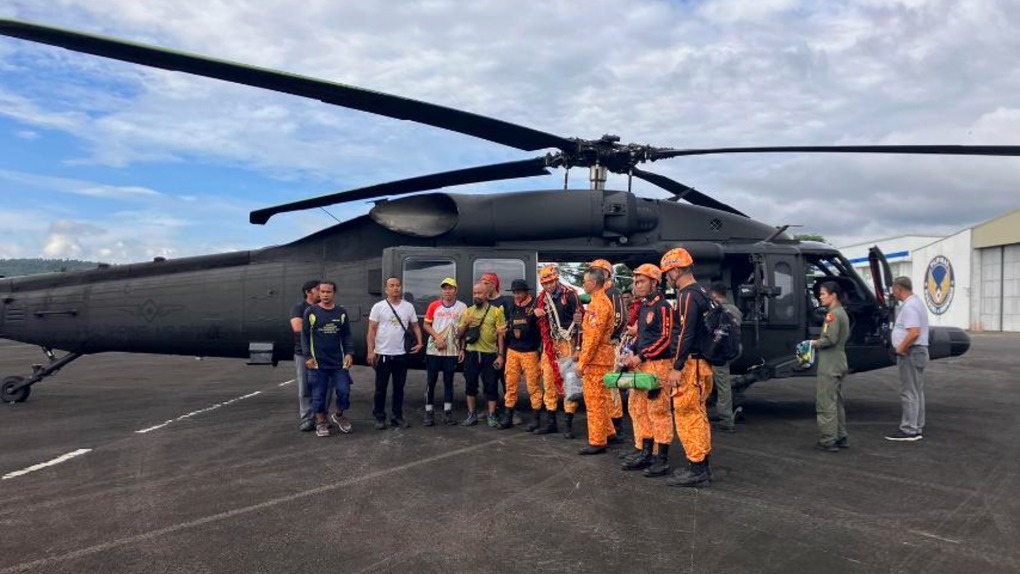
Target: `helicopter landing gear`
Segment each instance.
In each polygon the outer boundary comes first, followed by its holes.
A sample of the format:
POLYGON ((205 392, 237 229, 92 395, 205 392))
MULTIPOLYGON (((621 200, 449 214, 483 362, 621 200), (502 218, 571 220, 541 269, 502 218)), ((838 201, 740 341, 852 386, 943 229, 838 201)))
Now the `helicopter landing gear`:
POLYGON ((82 353, 69 353, 58 359, 50 348, 42 347, 43 351, 49 360, 49 364, 45 365, 36 364, 32 366, 33 372, 31 376, 27 378, 20 376, 11 376, 4 378, 0 386, 0 401, 12 404, 26 401, 31 392, 31 387, 45 378, 55 374, 66 365, 82 356, 82 353))
POLYGON ((26 401, 31 391, 31 386, 23 385, 25 378, 20 376, 10 376, 3 379, 0 389, 0 399, 5 403, 17 403, 26 401))

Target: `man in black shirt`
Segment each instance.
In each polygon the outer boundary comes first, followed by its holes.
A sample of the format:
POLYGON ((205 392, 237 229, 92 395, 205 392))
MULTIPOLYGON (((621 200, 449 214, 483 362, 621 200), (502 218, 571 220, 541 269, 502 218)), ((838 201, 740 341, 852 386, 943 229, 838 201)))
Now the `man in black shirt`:
POLYGON ((312 394, 312 409, 315 415, 317 436, 328 437, 330 433, 326 417, 328 405, 326 401, 328 388, 334 389, 337 400, 337 409, 331 416, 332 422, 344 433, 350 433, 353 427, 343 413, 349 409, 349 394, 352 381, 348 370, 353 362, 353 345, 347 311, 334 303, 336 284, 331 281, 323 281, 319 286, 320 302, 308 308, 305 313, 302 334, 302 346, 312 394))
POLYGON ((711 365, 700 356, 705 334, 704 315, 711 305, 708 295, 697 283, 693 273, 693 258, 684 248, 676 248, 664 254, 660 267, 669 284, 677 290, 677 304, 676 313, 679 329, 675 347, 676 351, 672 368, 668 374, 668 385, 672 398, 676 429, 687 458, 687 467, 677 471, 666 481, 672 486, 706 486, 710 483, 709 457, 711 450, 711 434, 706 407, 706 402, 712 391, 714 373, 711 365))
POLYGON ((299 400, 300 430, 307 432, 315 429, 311 407, 311 394, 308 386, 307 375, 301 340, 302 336, 303 319, 306 309, 319 302, 319 279, 314 279, 305 282, 302 287, 304 299, 300 302, 293 306, 290 316, 290 324, 294 337, 294 361, 296 373, 296 382, 299 400))
MULTIPOLYGON (((481 275, 480 280, 486 287, 488 291, 489 304, 503 309, 504 318, 508 320, 513 300, 501 294, 501 285, 499 276, 493 272, 486 272, 481 275)), ((497 387, 499 391, 505 394, 506 390, 505 375, 505 361, 500 366, 495 368, 495 378, 497 387)), ((500 422, 496 421, 489 422, 491 427, 498 428, 500 422)))
POLYGON ((519 393, 519 386, 522 373, 526 379, 527 389, 534 415, 532 422, 525 430, 533 432, 542 426, 540 422, 543 400, 539 349, 541 345, 541 337, 535 313, 535 298, 530 294, 531 289, 523 279, 516 279, 510 284, 514 299, 507 321, 507 349, 504 369, 506 380, 506 390, 504 401, 506 412, 499 428, 504 429, 512 428, 514 411, 519 393))

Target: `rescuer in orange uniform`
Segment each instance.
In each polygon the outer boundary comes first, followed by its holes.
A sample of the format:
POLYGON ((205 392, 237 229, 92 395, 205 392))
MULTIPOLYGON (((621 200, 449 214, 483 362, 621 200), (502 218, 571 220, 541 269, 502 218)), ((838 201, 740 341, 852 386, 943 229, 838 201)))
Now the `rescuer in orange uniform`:
MULTIPOLYGON (((539 271, 539 280, 542 288, 535 309, 542 340, 541 361, 542 377, 544 388, 544 402, 549 418, 547 425, 534 431, 537 434, 547 434, 559 432, 556 415, 558 400, 563 394, 563 378, 557 359, 571 356, 574 352, 574 341, 577 337, 578 325, 574 320, 575 312, 583 309, 576 291, 561 284, 559 272, 555 265, 547 265, 539 271)), ((564 396, 565 426, 564 438, 575 439, 573 431, 573 418, 578 406, 578 402, 568 401, 564 396)))
MULTIPOLYGON (((614 272, 612 264, 604 259, 596 259, 589 264, 589 268, 601 269, 606 272, 607 279, 605 285, 605 293, 613 305, 613 329, 611 339, 614 348, 618 346, 626 331, 627 326, 628 310, 622 293, 615 285, 613 278, 614 272)), ((611 418, 617 437, 622 437, 624 408, 622 397, 619 389, 610 389, 605 390, 610 407, 611 418)))
POLYGON ((706 409, 706 401, 711 393, 713 382, 713 368, 700 354, 705 336, 704 314, 710 307, 708 295, 697 283, 693 271, 694 260, 684 248, 676 248, 667 252, 661 259, 660 267, 669 284, 677 290, 677 302, 676 315, 679 325, 674 363, 668 374, 668 387, 671 393, 676 429, 687 458, 687 466, 675 472, 667 481, 671 486, 707 486, 710 482, 709 456, 711 451, 711 431, 706 409))
POLYGON ((577 363, 583 379, 583 392, 587 410, 588 432, 588 445, 579 452, 583 455, 605 454, 608 440, 616 434, 611 421, 611 405, 607 404, 610 395, 603 383, 603 376, 615 366, 615 351, 611 341, 614 328, 614 306, 605 293, 606 274, 604 270, 590 266, 584 276, 584 289, 592 298, 582 322, 582 347, 577 363))
POLYGON ((675 313, 673 307, 658 293, 662 274, 658 267, 651 264, 643 264, 634 271, 634 293, 640 303, 637 313, 636 329, 637 341, 633 353, 625 357, 625 366, 631 370, 654 375, 660 383, 660 389, 651 391, 630 389, 629 410, 635 434, 640 435, 641 451, 624 459, 622 470, 633 470, 646 469, 646 476, 664 476, 668 471, 668 449, 673 437, 673 422, 670 416, 670 399, 668 391, 663 392, 661 387, 668 385, 668 374, 672 367, 676 341, 679 331, 674 319, 675 313), (658 456, 653 456, 653 450, 658 445, 658 456))
POLYGON ((535 313, 536 300, 530 293, 531 289, 523 279, 514 279, 511 285, 514 300, 510 307, 510 314, 507 318, 505 377, 506 388, 504 400, 504 418, 500 425, 500 429, 508 429, 513 427, 514 412, 519 394, 519 387, 522 375, 526 378, 527 391, 534 414, 531 424, 526 427, 527 432, 533 432, 541 427, 541 416, 543 405, 543 391, 541 382, 540 357, 541 337, 535 313))

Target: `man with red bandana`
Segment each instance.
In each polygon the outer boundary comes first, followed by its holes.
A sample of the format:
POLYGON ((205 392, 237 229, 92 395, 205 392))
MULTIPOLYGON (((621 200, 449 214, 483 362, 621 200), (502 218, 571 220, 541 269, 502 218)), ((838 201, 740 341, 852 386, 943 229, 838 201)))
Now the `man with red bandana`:
POLYGON ((549 416, 547 425, 534 431, 537 434, 549 434, 559 432, 556 415, 559 397, 564 396, 565 426, 564 438, 575 439, 572 423, 578 406, 577 402, 567 400, 563 392, 563 379, 557 359, 573 356, 578 327, 574 320, 575 312, 584 309, 575 290, 566 287, 561 283, 558 269, 553 265, 547 265, 540 270, 539 279, 542 289, 537 301, 535 311, 542 339, 541 360, 542 376, 544 388, 544 404, 549 416))

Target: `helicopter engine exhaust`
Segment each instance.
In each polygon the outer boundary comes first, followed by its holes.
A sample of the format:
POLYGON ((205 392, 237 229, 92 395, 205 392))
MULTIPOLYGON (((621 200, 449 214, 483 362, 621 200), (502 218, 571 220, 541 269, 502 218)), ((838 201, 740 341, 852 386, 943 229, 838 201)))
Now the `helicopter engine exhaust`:
POLYGON ((448 233, 467 242, 483 244, 507 240, 542 240, 590 236, 625 237, 634 233, 650 231, 658 225, 658 212, 655 201, 637 197, 627 192, 550 190, 517 194, 469 195, 433 193, 378 203, 369 213, 372 220, 391 231, 420 238, 434 238, 448 233))
POLYGON ((929 334, 929 351, 931 360, 949 357, 961 356, 969 350, 971 344, 969 335, 962 329, 955 327, 936 326, 938 327, 930 327, 929 334))

